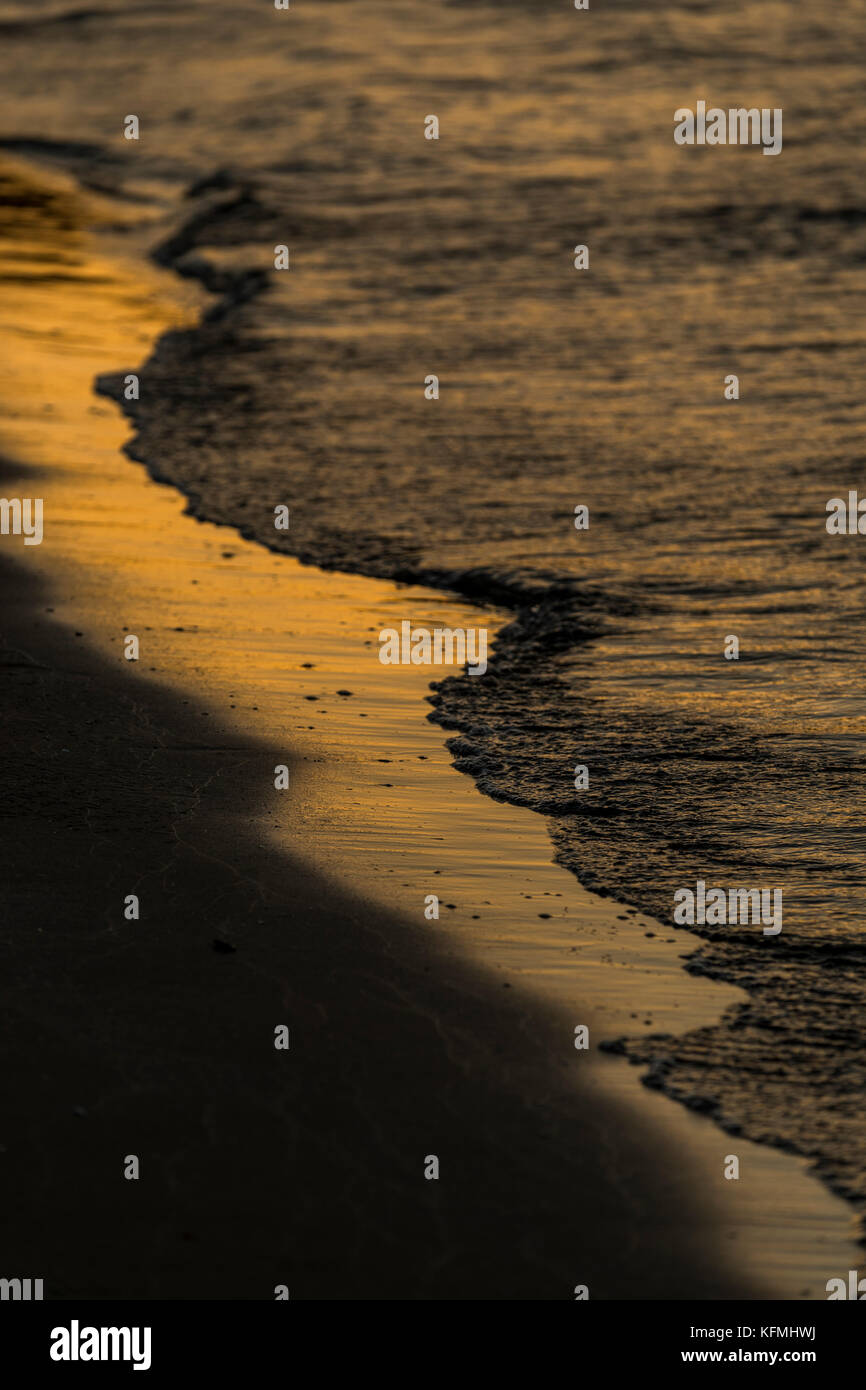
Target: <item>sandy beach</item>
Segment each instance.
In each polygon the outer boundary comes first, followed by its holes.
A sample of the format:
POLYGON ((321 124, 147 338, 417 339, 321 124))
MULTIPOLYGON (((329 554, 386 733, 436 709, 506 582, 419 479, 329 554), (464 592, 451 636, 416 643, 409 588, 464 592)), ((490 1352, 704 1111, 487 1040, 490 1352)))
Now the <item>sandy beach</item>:
POLYGON ((96 378, 143 363, 158 333, 196 321, 207 301, 199 288, 147 263, 163 228, 75 185, 67 176, 11 160, 2 178, 29 213, 2 236, 3 328, 16 351, 2 391, 4 487, 45 497, 45 544, 4 553, 4 879, 14 894, 5 934, 4 1030, 17 1066, 3 1074, 4 1172, 20 1199, 5 1224, 4 1262, 43 1270, 52 1298, 270 1298, 281 1283, 298 1299, 571 1299, 582 1283, 594 1298, 821 1298, 826 1278, 857 1263, 851 1212, 793 1157, 735 1136, 641 1085, 637 1069, 598 1048, 603 1040, 700 1029, 743 1000, 741 991, 682 970, 698 939, 586 890, 552 859, 542 817, 486 798, 453 767, 442 728, 426 719, 430 670, 380 665, 375 634, 400 619, 500 628, 505 615, 423 588, 307 567, 185 513, 183 501, 122 454, 130 429, 114 404, 93 394, 96 378), (43 275, 37 253, 60 224, 66 234, 63 273, 43 275), (142 1181, 122 1181, 127 1153, 141 1156, 142 1181), (740 1156, 742 1181, 724 1181, 725 1155, 740 1156), (274 1027, 290 1027, 289 1052, 274 1052, 274 1027), (140 921, 123 920, 126 894, 140 898, 140 921), (589 1026, 591 1049, 574 1050, 575 1025, 589 1026), (423 1180, 428 1154, 442 1163, 439 1183, 423 1180), (127 633, 141 642, 138 662, 122 658, 127 633), (424 919, 426 894, 441 899, 439 920, 424 919), (274 766, 290 768, 289 789, 274 790, 274 766))
MULTIPOLYGON (((860 515, 866 338, 862 0, 819 10, 805 0, 608 0, 579 11, 566 0, 291 0, 152 0, 0 0, 0 736, 2 747, 0 1066, 0 1305, 23 1278, 42 1280, 47 1300, 630 1300, 634 1326, 686 1328, 733 1301, 825 1300, 836 1278, 854 1299, 864 1249, 866 1008, 866 546, 860 515), (383 632, 484 635, 482 667, 384 662, 383 632), (772 935, 745 909, 765 895, 779 917, 772 935), (708 110, 744 139, 707 140, 708 110), (707 888, 731 910, 706 914, 707 888)), ((607 1338, 617 1311, 605 1305, 582 1324, 607 1338)))

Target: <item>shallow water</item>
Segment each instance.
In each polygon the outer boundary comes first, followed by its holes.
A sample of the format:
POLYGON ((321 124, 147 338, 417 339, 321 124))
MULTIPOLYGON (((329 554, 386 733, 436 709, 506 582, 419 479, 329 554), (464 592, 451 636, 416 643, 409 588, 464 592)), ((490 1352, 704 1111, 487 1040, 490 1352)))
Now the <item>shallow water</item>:
POLYGON ((419 580, 518 609, 483 680, 448 681, 434 711, 455 732, 457 764, 491 794, 547 813, 557 856, 587 884, 670 920, 674 890, 697 882, 783 889, 784 932, 772 939, 749 927, 714 930, 697 968, 745 987, 752 1000, 717 1027, 636 1045, 659 1083, 746 1133, 817 1157, 825 1176, 862 1206, 864 1047, 855 1019, 864 1002, 863 538, 826 534, 825 502, 858 486, 862 453, 866 252, 861 85, 862 4, 619 4, 583 13, 553 6, 299 5, 288 14, 188 3, 129 10, 117 0, 94 18, 69 18, 67 6, 5 5, 3 131, 19 149, 48 153, 87 180, 164 202, 195 183, 187 234, 163 245, 163 260, 227 293, 227 310, 198 333, 165 339, 145 371, 135 453, 186 492, 198 513, 324 565, 419 580), (784 152, 772 159, 751 148, 677 148, 672 112, 699 100, 784 108, 784 152), (292 533, 274 540, 274 503, 292 506, 292 533), (126 111, 141 115, 142 141, 121 140, 126 111), (274 244, 291 247, 291 272, 272 273, 274 244), (574 792, 574 763, 590 766, 590 791, 574 792), (572 268, 575 244, 590 246, 590 270, 572 268), (422 138, 428 112, 441 119, 439 142, 422 138), (590 530, 573 529, 576 504, 590 506, 590 530), (427 374, 440 376, 441 399, 424 400, 427 374), (723 399, 727 374, 739 375, 741 399, 723 399), (723 659, 727 635, 739 637, 740 661, 723 659))

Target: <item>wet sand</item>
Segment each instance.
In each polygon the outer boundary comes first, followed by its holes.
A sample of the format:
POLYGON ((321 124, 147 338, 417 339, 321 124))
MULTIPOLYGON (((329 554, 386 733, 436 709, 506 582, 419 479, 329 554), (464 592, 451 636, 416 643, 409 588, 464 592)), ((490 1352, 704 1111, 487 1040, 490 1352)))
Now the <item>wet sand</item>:
MULTIPOLYGON (((16 883, 15 978, 6 985, 12 1043, 33 1062, 3 1082, 6 1110, 21 1126, 4 1158, 24 1199, 10 1226, 10 1249, 29 1266, 38 1247, 51 1296, 270 1297, 274 1283, 290 1283, 293 1297, 570 1298, 574 1283, 588 1283, 592 1297, 822 1297, 824 1281, 855 1262, 849 1212, 788 1156, 735 1139, 640 1086, 636 1070, 596 1049, 605 1037, 699 1027, 742 998, 740 990, 687 976, 681 966, 690 938, 587 892, 551 863, 542 819, 485 799, 451 767, 442 731, 423 719, 429 671, 380 666, 374 641, 380 626, 410 619, 492 625, 491 616, 428 590, 315 571, 184 515, 181 500, 119 454, 129 427, 91 391, 95 376, 142 360, 155 333, 198 312, 198 298, 142 259, 153 229, 91 247, 76 227, 64 280, 44 281, 7 243, 4 327, 15 335, 15 375, 8 381, 1 445, 15 464, 3 487, 46 497, 46 542, 13 556, 7 666, 20 714, 6 730, 16 832, 6 840, 6 880, 16 883), (143 1152, 144 1179, 135 1189, 120 1176, 125 1153, 143 1152), (68 1176, 46 1203, 47 1151, 68 1176), (273 1053, 273 1026, 291 1026, 291 1052, 273 1053), (141 896, 141 922, 122 921, 125 893, 141 896), (591 1052, 573 1050, 574 1024, 590 1024, 591 1052), (425 1154, 440 1154, 441 1182, 423 1181, 425 1154), (122 660, 126 631, 142 641, 138 664, 122 660), (741 1181, 723 1181, 724 1155, 740 1155, 741 1181), (274 764, 291 765, 291 789, 273 790, 274 764), (423 920, 425 894, 441 896, 440 921, 423 920), (45 877, 63 911, 46 920, 45 877), (27 1118, 26 1087, 38 1088, 42 1108, 27 1118)), ((73 223, 100 215, 94 203, 70 213, 75 194, 60 179, 55 200, 73 223)))
POLYGON ((520 605, 519 620, 500 647, 496 682, 451 681, 439 696, 460 764, 487 794, 546 814, 557 857, 588 885, 667 920, 675 890, 698 879, 778 887, 785 895, 785 931, 776 939, 708 927, 693 969, 749 993, 716 1024, 680 1035, 630 1036, 630 1056, 649 1063, 656 1083, 752 1138, 809 1156, 832 1189, 866 1210, 863 1103, 866 1051, 856 1021, 866 1008, 866 808, 863 804, 866 550, 823 529, 826 499, 858 485, 865 423, 866 216, 863 209, 862 0, 839 0, 831 9, 772 0, 610 0, 582 13, 560 0, 491 5, 458 0, 299 4, 280 14, 261 0, 152 3, 0 0, 1 147, 56 158, 89 186, 122 195, 134 210, 181 200, 193 224, 164 254, 186 276, 205 271, 214 287, 247 269, 246 300, 201 332, 162 342, 146 373, 159 408, 137 412, 137 454, 188 495, 196 514, 273 544, 271 491, 289 494, 294 526, 278 545, 320 564, 520 605), (676 146, 672 114, 699 99, 784 110, 784 152, 768 159, 756 148, 676 146), (592 787, 575 799, 569 765, 576 744, 593 767, 592 787), (273 272, 273 246, 291 244, 291 275, 273 272), (439 373, 442 399, 429 403, 420 389, 428 372, 439 373), (574 503, 590 506, 591 530, 573 531, 574 503), (741 660, 723 659, 725 633, 739 635, 741 660), (123 139, 127 110, 141 118, 140 140, 123 139), (425 113, 439 113, 440 140, 424 139, 425 113), (589 270, 573 268, 574 245, 589 246, 589 270), (722 394, 729 372, 741 381, 736 403, 722 394))

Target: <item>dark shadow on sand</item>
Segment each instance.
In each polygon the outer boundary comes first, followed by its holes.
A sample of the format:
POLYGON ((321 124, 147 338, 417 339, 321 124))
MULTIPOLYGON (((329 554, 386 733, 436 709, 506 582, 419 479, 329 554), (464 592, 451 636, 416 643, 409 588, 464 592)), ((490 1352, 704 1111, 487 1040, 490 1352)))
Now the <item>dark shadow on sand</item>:
POLYGON ((242 742, 156 681, 103 661, 46 611, 52 600, 7 552, 0 563, 5 598, 0 688, 3 783, 2 1023, 6 1060, 0 1081, 3 1190, 2 1273, 44 1278, 47 1298, 272 1299, 275 1284, 288 1284, 293 1299, 571 1299, 576 1283, 588 1284, 591 1297, 672 1298, 759 1296, 746 1277, 727 1272, 700 1228, 699 1189, 692 1214, 682 1208, 683 1158, 657 1134, 642 1133, 620 1105, 585 1095, 567 1021, 537 1000, 441 953, 434 927, 375 910, 258 839, 245 811, 270 790, 277 751, 250 738, 242 742), (274 1027, 285 1022, 292 1032, 289 1052, 274 1051, 274 1027), (124 898, 140 897, 141 920, 124 920, 124 898), (141 1180, 124 1180, 124 1159, 139 1156, 141 1180), (438 1183, 422 1176, 429 1153, 441 1159, 438 1183))

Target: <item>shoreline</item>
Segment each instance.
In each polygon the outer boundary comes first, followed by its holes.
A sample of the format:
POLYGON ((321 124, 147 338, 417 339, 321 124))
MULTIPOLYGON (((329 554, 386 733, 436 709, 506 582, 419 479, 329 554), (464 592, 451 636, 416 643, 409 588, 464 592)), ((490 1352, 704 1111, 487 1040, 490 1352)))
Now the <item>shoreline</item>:
MULTIPOLYGON (((325 264, 286 278, 262 270, 262 245, 273 216, 264 185, 225 172, 190 189, 194 211, 155 248, 154 259, 217 295, 192 331, 162 338, 143 369, 166 410, 120 404, 136 426, 125 452, 183 494, 197 519, 236 529, 249 540, 327 570, 431 587, 474 603, 502 604, 511 618, 499 631, 492 681, 440 680, 430 717, 448 731, 453 762, 487 797, 546 816, 554 858, 595 892, 666 921, 680 880, 740 875, 749 836, 741 837, 739 806, 752 803, 774 833, 755 833, 762 881, 781 884, 787 905, 785 935, 770 948, 762 935, 703 927, 688 965, 690 974, 734 986, 739 1006, 708 1026, 656 1037, 624 1025, 613 1045, 672 1099, 712 1117, 721 1129, 805 1158, 826 1185, 857 1209, 859 1245, 864 1243, 858 1109, 848 1078, 846 1017, 859 977, 857 869, 843 847, 859 843, 857 808, 844 801, 812 807, 807 793, 816 766, 830 779, 848 777, 862 719, 855 702, 834 696, 823 712, 799 719, 797 693, 787 702, 777 691, 802 656, 799 639, 777 666, 774 639, 742 611, 729 625, 749 624, 742 668, 712 658, 705 601, 654 624, 626 590, 535 567, 476 565, 476 552, 449 543, 430 549, 430 501, 403 527, 374 518, 355 495, 360 537, 342 506, 329 449, 342 458, 339 428, 315 429, 315 380, 331 359, 327 333, 341 334, 342 299, 322 325, 325 264), (280 477, 284 449, 300 533, 274 533, 270 510, 258 503, 280 477), (593 785, 575 797, 568 768, 572 747, 593 761, 593 785), (756 764, 749 747, 780 748, 791 737, 791 756, 756 764), (838 704, 838 737, 826 742, 827 710, 838 704), (786 981, 796 971, 801 1001, 792 1015, 786 981), (834 959, 846 978, 835 988, 824 976, 834 959), (313 447, 330 483, 320 484, 307 452, 313 447), (286 379, 285 398, 263 384, 286 379), (181 385, 188 376, 201 383, 201 396, 181 385), (322 358, 307 362, 320 331, 322 358), (238 410, 219 408, 223 396, 238 402, 238 410), (214 433, 200 428, 202 410, 214 433), (267 289, 254 311, 248 302, 267 289)), ((387 451, 384 476, 362 429, 360 476, 401 478, 402 447, 387 451)), ((430 442, 454 451, 454 421, 444 427, 430 414, 430 442)), ((406 382, 385 354, 383 374, 400 395, 406 382)), ((439 498, 439 514, 461 510, 459 492, 439 498)), ((349 378, 365 350, 357 342, 344 366, 349 378)), ((117 399, 117 375, 100 380, 100 389, 117 399)), ((417 410, 396 407, 397 418, 418 426, 417 410)), ((361 402, 348 410, 347 431, 366 410, 361 402)), ((333 380, 321 414, 337 408, 333 380)), ((472 514, 487 517, 476 490, 472 514)))
MULTIPOLYGON (((31 638, 23 620, 14 637, 56 671, 86 647, 88 678, 146 711, 161 706, 174 753, 193 789, 190 808, 172 828, 170 865, 182 858, 185 892, 200 905, 215 896, 195 873, 221 874, 233 902, 261 894, 231 850, 241 826, 256 857, 269 860, 270 919, 259 940, 248 899, 242 909, 246 938, 224 938, 224 966, 251 950, 244 986, 247 1010, 259 989, 270 998, 275 963, 289 968, 282 985, 313 1032, 322 1026, 315 984, 331 966, 314 939, 288 943, 279 864, 292 849, 294 881, 327 895, 326 937, 355 960, 340 972, 337 999, 349 1012, 340 1041, 352 1038, 357 981, 372 997, 362 1008, 385 1064, 398 1067, 404 1100, 412 1091, 412 1059, 389 1060, 400 1029, 424 1033, 416 1073, 438 1075, 449 1097, 442 1113, 456 1136, 468 1123, 490 1162, 502 1162, 509 1176, 480 1222, 488 1240, 491 1211, 507 1224, 517 1173, 549 1176, 538 1158, 570 1138, 551 1161, 552 1193, 592 1224, 600 1196, 602 1214, 590 1240, 599 1277, 583 1279, 607 1297, 634 1297, 651 1278, 649 1253, 663 1250, 670 1297, 731 1297, 752 1285, 768 1297, 798 1297, 804 1283, 834 1276, 854 1250, 844 1234, 854 1217, 788 1156, 736 1140, 641 1086, 634 1067, 593 1052, 578 1077, 566 1023, 590 1021, 592 1036, 615 1037, 639 977, 650 996, 640 1017, 691 1028, 742 997, 738 990, 690 977, 678 963, 688 938, 583 890, 568 872, 553 865, 543 817, 486 799, 452 767, 442 730, 421 718, 430 671, 381 669, 360 631, 374 631, 377 612, 466 623, 489 617, 440 594, 309 568, 182 514, 180 500, 119 456, 125 428, 112 410, 80 396, 88 365, 76 362, 75 381, 64 383, 63 416, 40 434, 21 381, 3 443, 46 480, 46 539, 38 554, 16 556, 17 567, 38 575, 55 613, 31 638), (718 1180, 725 1151, 749 1154, 750 1199, 718 1180), (489 1104, 488 1085, 499 1095, 497 1141, 515 1148, 510 1159, 478 1132, 473 1108, 489 1104), (421 903, 440 876, 450 885, 439 924, 424 922, 421 903), (290 764, 293 786, 285 802, 265 793, 275 760, 290 764), (381 849, 405 826, 409 868, 387 863, 381 849), (575 953, 591 983, 591 1019, 585 977, 577 1001, 562 958, 575 953), (124 627, 142 637, 142 664, 132 670, 120 655, 124 627), (289 982, 294 951, 306 965, 309 990, 296 992, 289 982), (546 914, 542 952, 537 913, 561 892, 570 911, 546 914), (661 1222, 654 1240, 627 1215, 628 1205, 661 1222), (460 841, 474 844, 471 866, 452 835, 459 814, 460 841), (529 1142, 514 1120, 517 1114, 538 1121, 529 1142), (791 1271, 792 1240, 801 1264, 811 1250, 807 1272, 791 1271), (400 1028, 391 1033, 380 1021, 396 1008, 400 1028), (529 934, 523 891, 535 894, 529 934), (728 1240, 739 1241, 737 1262, 722 1253, 728 1240), (779 1176, 784 1175, 789 1205, 778 1204, 779 1176), (595 1132, 596 1154, 584 1153, 588 1132, 595 1132), (712 1179, 705 1163, 716 1152, 720 1161, 712 1179), (703 1183, 706 1208, 693 1198, 703 1183)), ((159 273, 103 262, 90 290, 91 311, 108 304, 94 351, 111 371, 135 294, 170 315, 176 292, 159 273)), ((510 1293, 494 1238, 471 1277, 441 1255, 454 1287, 501 1290, 414 1296, 571 1297, 570 1293, 510 1293)), ((552 1287, 551 1269, 526 1225, 524 1287, 552 1287)), ((130 946, 115 923, 103 929, 119 959, 145 961, 146 945, 130 946)), ((355 1084, 347 1061, 328 1052, 334 1095, 355 1084)), ((371 1061, 366 1094, 392 1114, 371 1061)), ((483 1200, 492 1173, 479 1162, 472 1193, 483 1200)), ((408 1196, 405 1174, 390 1172, 386 1188, 408 1196)), ((34 361, 64 355, 44 342, 34 348, 34 361)), ((43 312, 65 321, 56 290, 43 312)), ((420 1206, 435 1216, 419 1167, 420 1206)), ((540 1234, 562 1248, 562 1233, 548 1223, 540 1234)), ((223 984, 226 1018, 234 1018, 233 990, 223 984)), ((177 942, 173 948, 188 968, 196 958, 177 942)), ((178 1019, 171 1044, 182 1047, 185 1031, 178 1019)), ((352 1164, 335 1165, 351 1188, 352 1164)), ((423 1105, 414 1097, 420 1143, 423 1105)), ((82 243, 85 267, 96 254, 82 243)), ((381 1161, 381 1133, 371 1153, 381 1161)))

